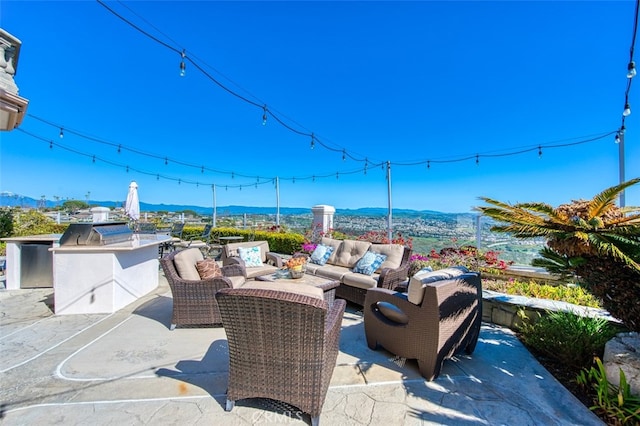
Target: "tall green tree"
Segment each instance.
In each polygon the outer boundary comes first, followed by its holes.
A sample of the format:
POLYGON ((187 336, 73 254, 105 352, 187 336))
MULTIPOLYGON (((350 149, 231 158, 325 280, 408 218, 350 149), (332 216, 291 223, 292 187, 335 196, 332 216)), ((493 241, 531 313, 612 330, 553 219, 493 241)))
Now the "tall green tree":
POLYGON ((533 265, 547 268, 550 272, 576 276, 584 286, 603 301, 603 306, 614 316, 636 331, 640 331, 640 207, 618 208, 615 203, 622 191, 640 182, 639 177, 604 190, 588 201, 580 200, 554 207, 544 203, 520 203, 512 205, 484 197, 479 198, 490 206, 479 206, 477 210, 499 222, 492 231, 508 233, 518 238, 545 237, 547 245, 540 253, 543 258, 534 260, 533 265))

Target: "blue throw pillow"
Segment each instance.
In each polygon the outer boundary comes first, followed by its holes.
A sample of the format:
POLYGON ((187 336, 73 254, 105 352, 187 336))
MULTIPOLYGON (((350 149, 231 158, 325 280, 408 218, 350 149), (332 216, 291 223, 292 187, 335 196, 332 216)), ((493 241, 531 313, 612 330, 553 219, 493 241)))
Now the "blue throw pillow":
POLYGON ((384 262, 387 257, 386 255, 376 253, 368 251, 357 263, 353 269, 352 272, 368 275, 372 275, 380 266, 384 262))
POLYGON ((321 265, 325 265, 330 256, 334 250, 334 247, 322 245, 323 244, 318 244, 316 248, 312 254, 310 258, 311 263, 321 265))

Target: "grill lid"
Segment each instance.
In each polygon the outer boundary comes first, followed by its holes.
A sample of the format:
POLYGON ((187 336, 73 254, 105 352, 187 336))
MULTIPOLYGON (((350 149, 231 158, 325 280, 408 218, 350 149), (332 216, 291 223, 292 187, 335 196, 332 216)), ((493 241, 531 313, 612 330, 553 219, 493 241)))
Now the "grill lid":
POLYGON ((60 246, 96 246, 117 243, 131 240, 133 234, 126 222, 106 222, 102 223, 74 223, 69 226, 60 239, 60 246))

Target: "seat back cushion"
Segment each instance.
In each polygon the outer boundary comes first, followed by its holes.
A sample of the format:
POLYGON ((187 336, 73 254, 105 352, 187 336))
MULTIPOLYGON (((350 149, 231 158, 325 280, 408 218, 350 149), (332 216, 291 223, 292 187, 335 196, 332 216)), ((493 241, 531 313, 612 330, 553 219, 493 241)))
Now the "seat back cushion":
POLYGON ((204 256, 200 250, 196 248, 191 248, 189 249, 183 250, 177 253, 174 258, 174 264, 180 277, 185 280, 200 280, 201 278, 196 267, 197 262, 204 260, 204 256))
POLYGON ((408 288, 408 301, 419 306, 421 304, 424 297, 425 290, 425 286, 436 281, 444 280, 459 276, 469 271, 465 266, 455 266, 457 267, 452 267, 429 272, 420 272, 411 277, 408 288))
POLYGON ((372 242, 353 240, 343 240, 338 249, 338 252, 335 259, 335 265, 349 268, 353 268, 356 264, 367 252, 372 242))
POLYGON ((387 268, 396 269, 400 267, 404 254, 405 248, 403 245, 395 244, 372 244, 372 246, 368 249, 372 252, 382 254, 386 256, 386 258, 382 264, 379 267, 376 272, 381 272, 381 270, 387 268))

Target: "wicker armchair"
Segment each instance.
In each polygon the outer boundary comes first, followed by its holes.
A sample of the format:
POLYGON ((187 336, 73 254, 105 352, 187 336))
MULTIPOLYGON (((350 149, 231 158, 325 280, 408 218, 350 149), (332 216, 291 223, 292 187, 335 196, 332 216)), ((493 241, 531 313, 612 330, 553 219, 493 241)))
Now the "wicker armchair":
MULTIPOLYGON (((175 330, 176 325, 210 325, 223 323, 215 297, 215 293, 221 288, 231 288, 244 282, 244 271, 241 265, 231 265, 221 267, 223 276, 205 280, 185 279, 180 277, 173 258, 186 251, 173 251, 160 259, 160 263, 170 286, 173 298, 173 311, 170 330, 175 330)), ((199 253, 198 249, 187 249, 199 253)))
POLYGON ((337 358, 342 317, 347 302, 337 299, 331 306, 323 300, 304 295, 274 290, 238 288, 221 290, 216 294, 229 344, 230 367, 226 409, 230 412, 236 400, 248 398, 268 398, 291 404, 311 416, 313 426, 317 425, 337 358))
POLYGON ((411 301, 411 294, 401 293, 386 289, 376 288, 367 291, 364 307, 364 321, 366 338, 369 348, 376 349, 378 345, 401 357, 413 359, 417 359, 421 375, 428 380, 433 380, 439 375, 443 361, 458 352, 464 350, 470 354, 475 348, 479 334, 482 316, 482 292, 480 274, 476 272, 462 272, 457 276, 442 276, 416 283, 424 290, 420 304, 416 304, 416 300, 411 301))

